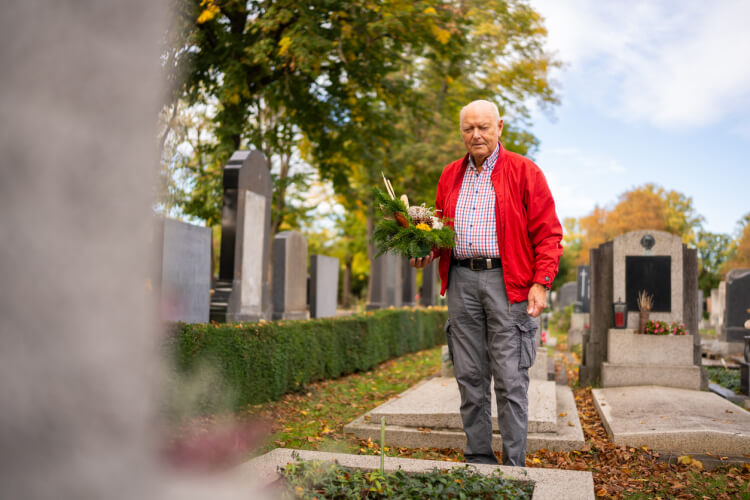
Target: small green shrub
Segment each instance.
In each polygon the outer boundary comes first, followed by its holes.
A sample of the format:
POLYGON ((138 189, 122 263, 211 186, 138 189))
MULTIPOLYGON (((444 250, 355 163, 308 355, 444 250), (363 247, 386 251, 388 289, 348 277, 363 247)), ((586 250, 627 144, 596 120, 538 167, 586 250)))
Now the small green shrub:
POLYGON ((286 499, 298 498, 307 499, 319 498, 334 499, 359 499, 363 498, 376 499, 458 498, 465 499, 531 499, 534 487, 532 482, 514 480, 506 478, 498 471, 486 476, 478 473, 471 466, 459 467, 447 470, 434 469, 430 472, 418 473, 407 473, 401 470, 383 474, 380 470, 370 471, 347 468, 333 462, 303 461, 298 458, 280 471, 285 478, 281 498, 286 499))
MULTIPOLYGON (((314 381, 335 378, 357 371, 365 371, 389 359, 444 343, 443 325, 447 318, 447 310, 443 308, 417 309, 404 308, 374 311, 350 316, 310 320, 223 324, 175 324, 167 344, 169 356, 173 359, 174 371, 170 378, 170 384, 186 384, 199 372, 211 373, 210 383, 192 384, 195 390, 220 390, 233 395, 232 410, 276 399, 288 392, 298 390, 314 381)), ((186 393, 178 388, 169 391, 194 402, 195 413, 228 409, 225 401, 220 408, 217 402, 226 399, 186 393)))
POLYGON ((706 367, 709 379, 718 384, 737 393, 740 393, 740 374, 738 369, 730 369, 719 366, 715 367, 706 367))
POLYGON ((550 326, 556 331, 562 333, 566 333, 569 331, 571 324, 571 318, 574 307, 574 304, 570 304, 570 305, 560 310, 553 312, 550 321, 550 326))

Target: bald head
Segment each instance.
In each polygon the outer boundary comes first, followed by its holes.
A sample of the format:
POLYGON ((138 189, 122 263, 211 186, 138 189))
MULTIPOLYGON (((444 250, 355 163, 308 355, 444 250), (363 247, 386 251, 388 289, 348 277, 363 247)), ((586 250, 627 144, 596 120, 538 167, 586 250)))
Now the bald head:
POLYGON ((490 156, 497 146, 502 131, 503 125, 497 106, 492 102, 485 100, 476 100, 465 106, 460 113, 460 129, 467 152, 471 154, 479 170, 485 159, 490 156))
POLYGON ((459 117, 461 126, 463 125, 465 113, 469 111, 474 111, 482 113, 489 113, 497 124, 500 120, 500 116, 498 108, 495 104, 487 100, 475 100, 465 106, 461 109, 459 117))

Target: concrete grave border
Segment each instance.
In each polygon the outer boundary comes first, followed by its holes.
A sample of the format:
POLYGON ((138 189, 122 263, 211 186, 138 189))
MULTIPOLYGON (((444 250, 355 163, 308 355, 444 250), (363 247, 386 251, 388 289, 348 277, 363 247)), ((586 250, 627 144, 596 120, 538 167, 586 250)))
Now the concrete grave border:
MULTIPOLYGON (((592 473, 587 471, 574 471, 553 469, 483 465, 475 465, 477 471, 483 474, 489 474, 498 469, 505 475, 512 479, 533 481, 535 487, 532 500, 594 500, 594 486, 592 473)), ((238 467, 237 472, 252 479, 257 486, 262 487, 271 484, 279 478, 278 469, 293 460, 292 453, 296 451, 303 460, 337 461, 342 466, 367 470, 379 469, 381 457, 372 455, 357 455, 278 448, 268 453, 252 459, 238 467)), ((385 457, 385 470, 391 472, 400 469, 406 472, 424 472, 437 468, 442 470, 465 466, 465 463, 385 457)))

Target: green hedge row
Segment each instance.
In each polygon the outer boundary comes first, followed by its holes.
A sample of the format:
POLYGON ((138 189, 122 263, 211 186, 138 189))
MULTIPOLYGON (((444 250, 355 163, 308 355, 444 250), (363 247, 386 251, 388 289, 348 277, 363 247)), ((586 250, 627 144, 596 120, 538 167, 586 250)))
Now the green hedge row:
MULTIPOLYGON (((381 310, 344 317, 309 320, 227 324, 177 324, 169 340, 169 349, 175 361, 177 383, 207 366, 218 375, 222 391, 231 391, 234 409, 279 398, 286 393, 300 388, 314 381, 333 378, 354 372, 367 370, 384 361, 408 353, 432 347, 445 342, 443 326, 447 318, 447 310, 443 308, 405 309, 381 310)), ((203 411, 212 409, 201 405, 203 411)))

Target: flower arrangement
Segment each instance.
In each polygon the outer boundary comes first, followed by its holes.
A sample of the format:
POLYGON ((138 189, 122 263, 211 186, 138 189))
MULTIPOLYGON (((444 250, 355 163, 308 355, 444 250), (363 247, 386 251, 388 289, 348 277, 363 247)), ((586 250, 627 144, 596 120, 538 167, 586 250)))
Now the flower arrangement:
POLYGON ((671 325, 664 321, 659 321, 649 320, 645 329, 644 334, 659 335, 686 335, 687 333, 684 323, 673 322, 671 325))
POLYGON ((433 209, 425 206, 410 206, 406 194, 397 198, 389 180, 383 176, 387 194, 374 187, 375 203, 381 213, 382 219, 375 224, 372 239, 379 250, 377 256, 389 251, 410 258, 418 258, 427 256, 435 248, 453 247, 455 234, 452 228, 444 223, 442 219, 436 216, 433 209))
POLYGON ((546 346, 547 344, 547 332, 543 330, 542 330, 540 334, 541 346, 546 346))

